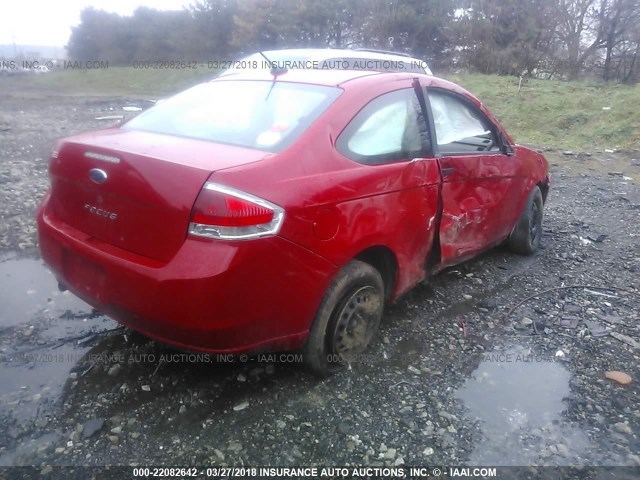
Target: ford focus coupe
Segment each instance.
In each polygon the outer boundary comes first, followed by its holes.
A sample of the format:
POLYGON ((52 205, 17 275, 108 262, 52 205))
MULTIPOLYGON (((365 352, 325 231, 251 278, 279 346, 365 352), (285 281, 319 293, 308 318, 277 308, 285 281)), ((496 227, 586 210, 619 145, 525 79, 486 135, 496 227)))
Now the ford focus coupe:
POLYGON ((370 344, 378 328, 385 306, 436 272, 505 242, 516 253, 531 254, 538 248, 542 232, 543 207, 550 185, 547 162, 542 155, 515 143, 479 100, 455 84, 427 75, 357 71, 297 70, 237 73, 192 88, 158 104, 122 125, 61 139, 52 150, 49 169, 51 186, 37 213, 41 253, 62 286, 102 312, 148 336, 183 349, 228 354, 300 349, 310 369, 324 375, 351 361, 370 344))

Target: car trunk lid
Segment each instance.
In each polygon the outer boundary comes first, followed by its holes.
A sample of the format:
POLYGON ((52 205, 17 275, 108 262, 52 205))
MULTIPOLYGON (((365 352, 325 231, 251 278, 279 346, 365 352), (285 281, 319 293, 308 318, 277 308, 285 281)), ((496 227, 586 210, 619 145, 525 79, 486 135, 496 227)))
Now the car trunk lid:
POLYGON ((191 209, 202 187, 212 172, 260 160, 269 154, 262 151, 174 136, 116 128, 72 137, 60 143, 50 162, 51 200, 54 214, 64 222, 96 239, 137 254, 162 261, 170 260, 183 243, 187 234, 191 209))

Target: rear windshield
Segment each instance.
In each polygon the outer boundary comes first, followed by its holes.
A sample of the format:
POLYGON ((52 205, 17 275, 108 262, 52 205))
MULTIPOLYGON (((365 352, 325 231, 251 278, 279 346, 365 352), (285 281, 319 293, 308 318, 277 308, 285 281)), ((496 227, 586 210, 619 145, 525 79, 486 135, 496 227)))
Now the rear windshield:
POLYGON ((216 81, 196 86, 162 102, 129 121, 122 128, 193 138, 274 152, 279 152, 286 148, 319 117, 340 94, 340 88, 277 81, 216 81))

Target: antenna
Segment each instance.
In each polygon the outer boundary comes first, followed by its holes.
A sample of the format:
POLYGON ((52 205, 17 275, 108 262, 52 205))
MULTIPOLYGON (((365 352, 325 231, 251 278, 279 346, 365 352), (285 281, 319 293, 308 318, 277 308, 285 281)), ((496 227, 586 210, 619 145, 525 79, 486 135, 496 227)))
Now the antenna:
POLYGON ((288 72, 288 69, 283 67, 284 68, 279 68, 276 63, 271 60, 261 51, 258 53, 269 63, 270 67, 270 72, 274 77, 274 81, 277 76, 288 72))

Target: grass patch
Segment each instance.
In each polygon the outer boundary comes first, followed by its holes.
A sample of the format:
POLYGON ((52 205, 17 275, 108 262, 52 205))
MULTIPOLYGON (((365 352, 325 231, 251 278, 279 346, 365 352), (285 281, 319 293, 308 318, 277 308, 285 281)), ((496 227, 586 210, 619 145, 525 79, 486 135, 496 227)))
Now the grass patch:
POLYGON ((518 92, 518 78, 503 76, 468 74, 470 75, 452 75, 447 78, 461 85, 479 97, 502 123, 517 142, 585 151, 609 148, 640 149, 640 86, 612 85, 597 83, 529 79, 518 92))

